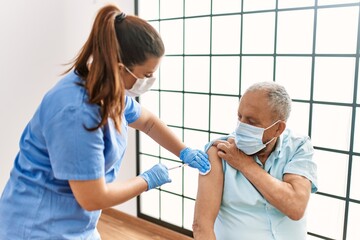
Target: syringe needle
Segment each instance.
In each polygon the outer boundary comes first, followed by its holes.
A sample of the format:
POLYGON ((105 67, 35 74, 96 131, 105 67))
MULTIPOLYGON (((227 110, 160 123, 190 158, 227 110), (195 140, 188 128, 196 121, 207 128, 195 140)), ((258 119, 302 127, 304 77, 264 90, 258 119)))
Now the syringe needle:
POLYGON ((186 166, 189 164, 184 163, 180 165, 174 167, 168 168, 169 171, 175 169, 186 166))

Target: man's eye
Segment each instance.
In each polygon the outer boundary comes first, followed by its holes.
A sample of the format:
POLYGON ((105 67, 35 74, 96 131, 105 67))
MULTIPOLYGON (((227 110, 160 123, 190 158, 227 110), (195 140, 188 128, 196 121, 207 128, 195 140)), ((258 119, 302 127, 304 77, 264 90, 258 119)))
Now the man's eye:
POLYGON ((249 121, 249 124, 254 126, 258 126, 259 124, 257 122, 253 121, 249 121))

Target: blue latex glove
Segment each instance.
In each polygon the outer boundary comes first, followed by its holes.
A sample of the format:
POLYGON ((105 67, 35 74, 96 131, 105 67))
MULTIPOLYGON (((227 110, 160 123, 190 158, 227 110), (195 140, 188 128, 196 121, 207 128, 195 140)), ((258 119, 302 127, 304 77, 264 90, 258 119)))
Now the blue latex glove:
POLYGON ((171 181, 171 179, 169 177, 168 170, 166 166, 160 163, 159 163, 155 165, 150 169, 139 175, 141 177, 147 182, 148 186, 147 190, 149 190, 160 186, 166 183, 170 183, 171 181))
POLYGON ((211 166, 209 161, 208 159, 208 155, 202 151, 198 150, 194 150, 190 148, 186 147, 187 148, 182 149, 180 153, 180 159, 191 167, 196 168, 199 170, 200 174, 205 175, 211 170, 211 166))

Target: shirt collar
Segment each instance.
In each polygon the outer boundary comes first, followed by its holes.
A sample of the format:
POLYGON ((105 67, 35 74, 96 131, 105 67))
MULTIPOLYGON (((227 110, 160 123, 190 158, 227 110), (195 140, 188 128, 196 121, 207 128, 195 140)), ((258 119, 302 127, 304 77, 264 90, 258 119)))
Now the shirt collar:
POLYGON ((283 142, 283 134, 281 134, 278 138, 276 143, 275 148, 271 154, 272 155, 276 157, 279 156, 280 152, 282 148, 283 142))
POLYGON ((283 135, 281 134, 277 139, 277 141, 274 149, 270 154, 268 158, 265 163, 265 166, 263 166, 263 165, 260 160, 259 160, 257 156, 254 156, 255 161, 263 168, 267 171, 270 171, 271 166, 272 166, 275 159, 277 159, 280 153, 283 143, 283 135))

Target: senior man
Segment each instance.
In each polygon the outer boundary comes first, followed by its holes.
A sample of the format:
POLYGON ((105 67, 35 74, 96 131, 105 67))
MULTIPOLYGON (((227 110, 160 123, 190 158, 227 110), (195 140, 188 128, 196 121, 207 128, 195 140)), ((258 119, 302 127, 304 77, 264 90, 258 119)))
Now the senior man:
POLYGON ((314 151, 309 137, 296 134, 285 126, 291 111, 291 99, 284 87, 274 82, 259 82, 249 87, 240 99, 238 110, 238 125, 232 134, 210 142, 205 148, 212 166, 212 171, 206 176, 199 175, 198 193, 196 201, 193 227, 194 239, 199 240, 209 240, 213 239, 224 240, 250 240, 254 239, 269 240, 273 239, 280 240, 305 240, 307 232, 306 227, 306 208, 311 194, 317 191, 316 163, 312 160, 314 151))

